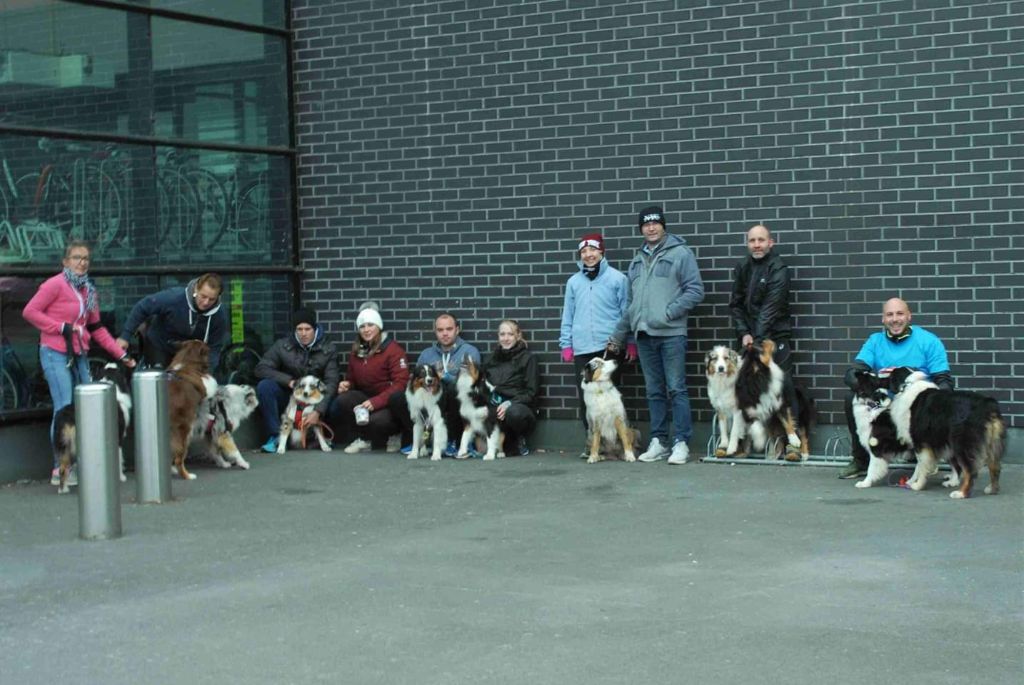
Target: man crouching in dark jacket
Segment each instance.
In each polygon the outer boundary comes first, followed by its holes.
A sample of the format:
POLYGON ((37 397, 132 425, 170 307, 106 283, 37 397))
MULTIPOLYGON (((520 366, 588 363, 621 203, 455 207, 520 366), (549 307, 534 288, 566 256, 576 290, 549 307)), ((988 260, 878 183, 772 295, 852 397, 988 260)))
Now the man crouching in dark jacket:
POLYGON ((256 388, 260 411, 269 437, 261 449, 269 454, 277 452, 281 413, 289 400, 294 383, 303 376, 312 375, 322 380, 326 388, 322 400, 317 406, 315 411, 306 418, 306 425, 313 425, 320 422, 336 392, 339 380, 339 371, 336 348, 333 344, 325 341, 322 328, 317 325, 316 314, 312 309, 303 308, 296 311, 292 316, 293 335, 277 340, 266 353, 255 368, 255 374, 260 380, 256 388))

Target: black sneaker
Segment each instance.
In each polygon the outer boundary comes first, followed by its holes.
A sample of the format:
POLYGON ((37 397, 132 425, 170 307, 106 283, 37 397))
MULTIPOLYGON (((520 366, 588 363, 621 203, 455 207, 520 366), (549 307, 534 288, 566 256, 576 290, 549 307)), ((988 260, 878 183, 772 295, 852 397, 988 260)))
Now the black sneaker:
POLYGON ((866 467, 856 463, 855 461, 852 461, 841 469, 838 475, 838 479, 852 479, 866 476, 866 467))
POLYGON ((526 441, 525 437, 520 437, 517 441, 517 451, 518 455, 524 457, 529 455, 530 451, 526 441))

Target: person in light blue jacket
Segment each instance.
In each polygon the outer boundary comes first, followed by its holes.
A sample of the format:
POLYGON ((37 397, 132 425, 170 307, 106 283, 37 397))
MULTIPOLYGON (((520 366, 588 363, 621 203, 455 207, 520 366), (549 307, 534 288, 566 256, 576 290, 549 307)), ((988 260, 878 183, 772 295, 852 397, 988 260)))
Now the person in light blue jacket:
POLYGON ((692 418, 685 373, 685 363, 689 313, 704 299, 704 287, 694 256, 682 238, 667 233, 665 215, 660 207, 652 206, 642 210, 639 215, 639 226, 645 242, 628 267, 629 299, 626 313, 619 322, 608 343, 610 353, 621 349, 629 332, 635 333, 650 414, 651 438, 648 449, 637 458, 650 463, 667 457, 668 464, 683 464, 689 461, 688 441, 692 436, 692 418), (671 405, 673 433, 669 443, 668 409, 671 405))
MULTIPOLYGON (((580 270, 569 278, 566 287, 560 332, 559 345, 563 362, 574 364, 576 385, 579 392, 580 413, 585 427, 589 430, 580 379, 582 370, 593 357, 605 356, 607 342, 618 322, 626 312, 628 285, 627 277, 609 264, 605 258, 605 246, 602 234, 592 233, 583 236, 579 241, 578 248, 580 270)), ((630 340, 625 349, 613 354, 618 366, 611 378, 618 387, 625 359, 635 360, 637 355, 636 347, 630 340)))

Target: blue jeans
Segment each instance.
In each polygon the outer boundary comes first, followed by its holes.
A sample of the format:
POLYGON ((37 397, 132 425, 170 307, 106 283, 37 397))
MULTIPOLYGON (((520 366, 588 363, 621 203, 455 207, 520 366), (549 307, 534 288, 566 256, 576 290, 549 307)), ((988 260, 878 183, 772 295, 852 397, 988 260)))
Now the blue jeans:
MULTIPOLYGON (((74 386, 79 383, 87 383, 91 382, 88 358, 85 354, 79 356, 73 370, 67 367, 68 355, 45 346, 40 346, 40 364, 48 384, 53 406, 53 417, 51 421, 50 432, 51 445, 53 445, 56 414, 65 407, 72 404, 74 386)), ((58 465, 58 457, 54 449, 53 462, 55 469, 58 465)))
POLYGON ((668 409, 671 404, 674 434, 671 444, 681 441, 688 443, 692 435, 692 418, 685 373, 686 336, 654 337, 642 333, 637 336, 638 354, 645 382, 646 395, 650 414, 651 438, 658 438, 663 446, 669 446, 668 435, 668 409))
POLYGON ((291 390, 280 385, 277 381, 270 379, 261 379, 256 387, 256 391, 259 404, 259 408, 268 437, 274 437, 279 434, 281 425, 281 415, 288 402, 291 395, 291 390))

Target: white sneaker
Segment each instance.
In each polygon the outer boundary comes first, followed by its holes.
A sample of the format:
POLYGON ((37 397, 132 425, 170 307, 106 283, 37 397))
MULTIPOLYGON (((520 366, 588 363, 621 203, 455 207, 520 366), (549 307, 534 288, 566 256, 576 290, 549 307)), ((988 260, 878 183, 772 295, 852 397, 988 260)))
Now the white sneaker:
POLYGON ((343 449, 344 453, 353 454, 364 451, 368 451, 371 447, 370 443, 364 440, 358 438, 343 449))
POLYGON ((401 437, 398 435, 393 435, 388 438, 385 451, 388 453, 395 453, 399 452, 402 446, 401 443, 401 437))
POLYGON ((679 441, 674 444, 670 455, 667 460, 668 464, 678 465, 687 463, 689 459, 689 454, 688 445, 683 441, 679 441))
POLYGON ((663 459, 668 453, 668 449, 661 445, 659 438, 652 438, 648 448, 646 451, 639 455, 638 460, 644 462, 654 462, 663 459))

